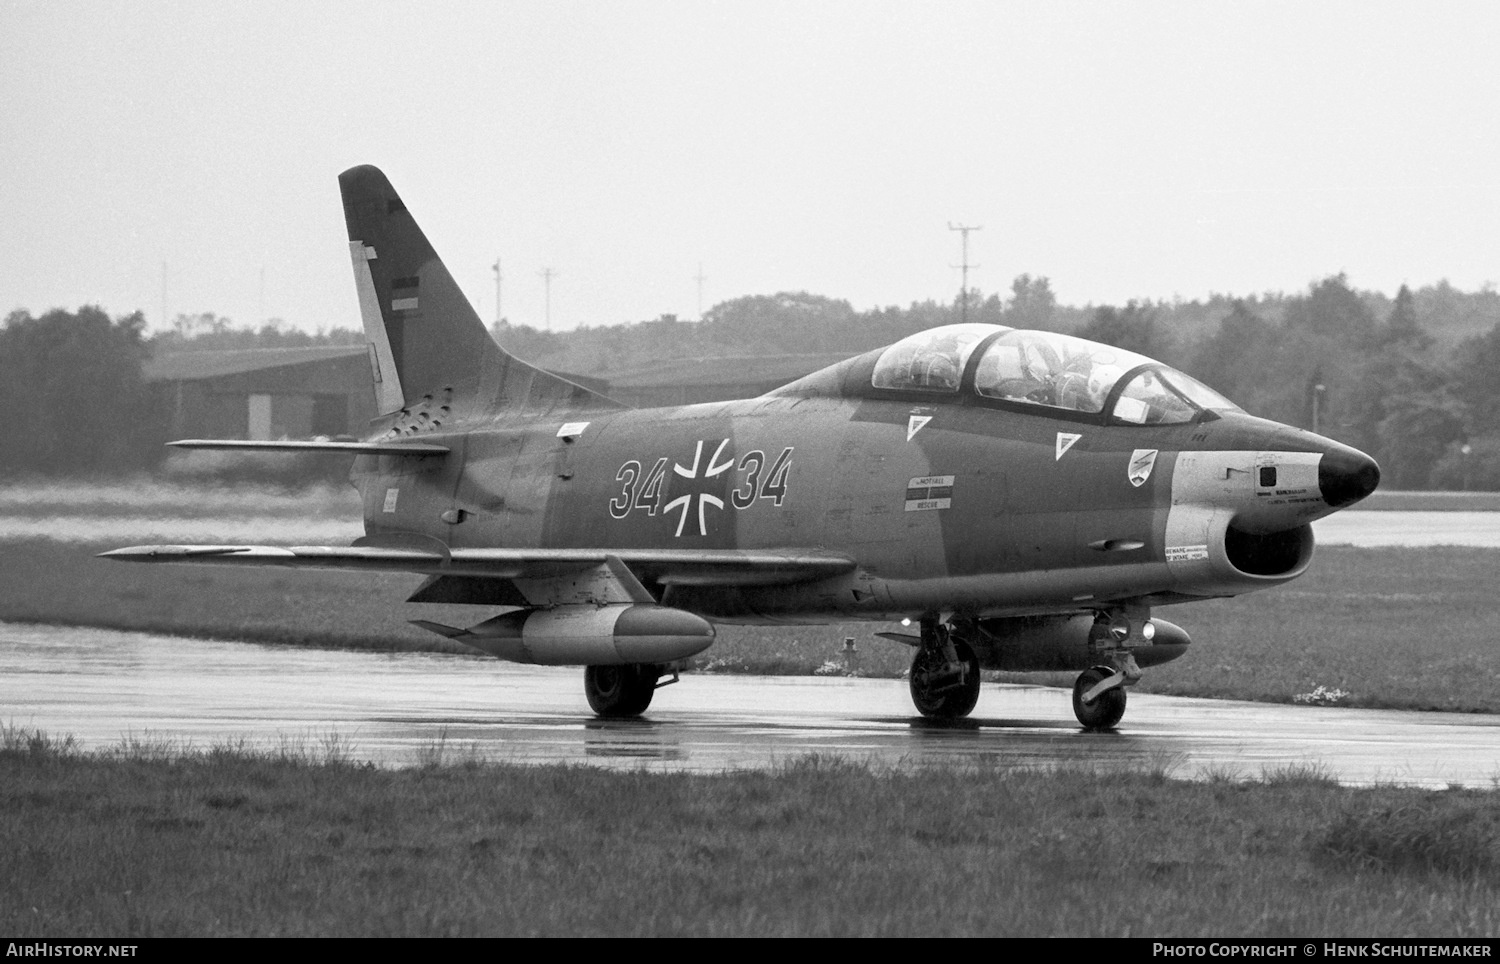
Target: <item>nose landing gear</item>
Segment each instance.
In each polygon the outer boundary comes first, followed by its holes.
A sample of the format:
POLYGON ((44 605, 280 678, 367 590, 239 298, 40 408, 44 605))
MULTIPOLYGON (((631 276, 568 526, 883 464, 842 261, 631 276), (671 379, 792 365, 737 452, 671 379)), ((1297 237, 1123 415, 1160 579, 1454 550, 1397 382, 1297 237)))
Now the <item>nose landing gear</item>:
POLYGON ((1127 705, 1127 686, 1139 679, 1141 672, 1130 653, 1116 659, 1121 668, 1103 665, 1093 667, 1080 674, 1073 687, 1072 702, 1075 717, 1088 730, 1112 729, 1121 721, 1127 705))
POLYGON ((1155 634, 1155 626, 1150 623, 1149 611, 1141 612, 1100 612, 1096 617, 1090 640, 1091 648, 1104 662, 1081 673, 1073 686, 1072 703, 1076 718, 1088 730, 1111 729, 1117 725, 1125 712, 1127 701, 1126 687, 1133 685, 1141 678, 1142 673, 1130 648, 1131 642, 1149 643, 1155 634))

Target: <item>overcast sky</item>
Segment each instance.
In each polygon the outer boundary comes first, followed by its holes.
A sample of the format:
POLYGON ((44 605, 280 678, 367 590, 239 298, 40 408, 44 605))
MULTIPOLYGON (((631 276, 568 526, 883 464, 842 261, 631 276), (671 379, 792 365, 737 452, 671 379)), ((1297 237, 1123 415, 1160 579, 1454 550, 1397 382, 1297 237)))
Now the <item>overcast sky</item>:
POLYGON ((972 285, 994 292, 1022 272, 1050 277, 1061 302, 1077 305, 1305 289, 1310 281, 1344 270, 1356 287, 1389 292, 1446 278, 1468 290, 1500 277, 1500 4, 1353 2, 694 2, 110 3, 0 1, 0 312, 97 303, 114 315, 142 309, 155 325, 167 314, 213 312, 247 324, 277 316, 301 328, 359 325, 336 175, 356 163, 382 167, 486 321, 495 316, 494 259, 503 260, 503 310, 512 323, 544 324, 542 269, 552 267, 551 324, 557 329, 698 314, 701 263, 703 307, 737 296, 798 289, 849 300, 858 309, 955 296, 961 248, 949 222, 983 226, 971 236, 972 285))

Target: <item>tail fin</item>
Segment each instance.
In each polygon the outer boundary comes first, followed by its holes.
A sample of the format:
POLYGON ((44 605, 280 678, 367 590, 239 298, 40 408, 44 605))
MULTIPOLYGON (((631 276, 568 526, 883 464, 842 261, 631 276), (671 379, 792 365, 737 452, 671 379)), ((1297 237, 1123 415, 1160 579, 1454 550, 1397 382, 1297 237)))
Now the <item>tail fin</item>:
POLYGON ((371 348, 378 413, 391 414, 434 392, 451 389, 456 396, 481 395, 480 403, 498 407, 568 404, 598 406, 616 404, 588 390, 515 359, 497 345, 383 173, 371 165, 347 169, 339 178, 363 327, 371 348))

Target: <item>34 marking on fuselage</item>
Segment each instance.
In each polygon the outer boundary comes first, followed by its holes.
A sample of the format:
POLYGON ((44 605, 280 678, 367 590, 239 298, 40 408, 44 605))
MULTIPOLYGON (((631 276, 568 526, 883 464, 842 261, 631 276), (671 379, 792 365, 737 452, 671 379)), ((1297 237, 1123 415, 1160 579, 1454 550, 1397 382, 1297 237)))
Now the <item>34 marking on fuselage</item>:
MULTIPOLYGON (((725 455, 731 441, 727 438, 720 441, 704 465, 705 440, 697 441, 691 466, 672 461, 673 473, 685 480, 710 480, 735 470, 734 482, 727 490, 728 505, 736 510, 748 509, 760 499, 769 499, 775 507, 781 507, 788 491, 793 446, 785 447, 767 470, 767 453, 757 449, 746 453, 736 462, 732 453, 725 455)), ((659 507, 665 512, 680 510, 674 537, 682 537, 695 502, 699 536, 708 536, 708 508, 726 509, 725 499, 714 492, 698 491, 682 493, 662 504, 668 457, 661 457, 645 472, 642 461, 630 460, 621 465, 615 478, 621 484, 618 493, 609 503, 610 515, 616 519, 624 519, 637 510, 644 510, 648 516, 655 516, 659 507)))

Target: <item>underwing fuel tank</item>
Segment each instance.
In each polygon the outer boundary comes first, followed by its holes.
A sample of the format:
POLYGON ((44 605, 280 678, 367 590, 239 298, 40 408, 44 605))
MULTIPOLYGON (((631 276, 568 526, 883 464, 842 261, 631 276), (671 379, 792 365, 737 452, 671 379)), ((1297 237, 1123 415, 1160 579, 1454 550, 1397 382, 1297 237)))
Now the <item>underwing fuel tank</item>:
POLYGON ((505 613, 463 631, 419 620, 418 625, 507 661, 545 665, 586 665, 663 664, 690 657, 709 647, 715 639, 714 627, 705 619, 679 609, 648 604, 567 605, 546 609, 523 609, 505 613))

